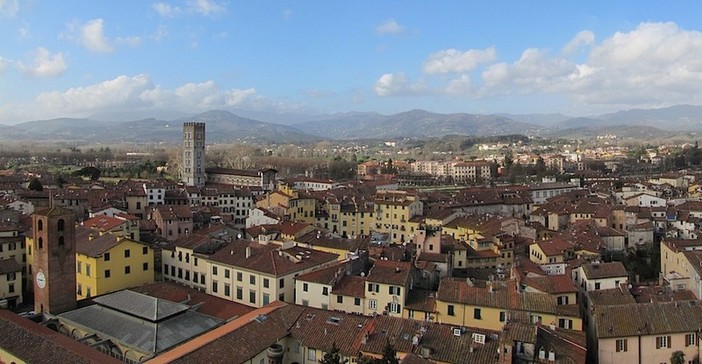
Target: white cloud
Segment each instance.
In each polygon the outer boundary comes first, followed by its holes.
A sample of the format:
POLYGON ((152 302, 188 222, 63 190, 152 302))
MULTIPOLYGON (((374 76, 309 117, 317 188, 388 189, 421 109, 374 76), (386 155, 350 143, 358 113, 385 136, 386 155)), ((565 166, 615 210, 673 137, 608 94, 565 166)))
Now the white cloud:
POLYGON ((383 75, 375 82, 374 89, 375 93, 379 96, 384 96, 417 95, 425 91, 426 87, 421 83, 411 83, 403 72, 398 73, 387 73, 383 75))
POLYGON ((103 19, 97 18, 99 19, 94 19, 87 22, 80 27, 79 34, 79 42, 88 49, 94 52, 108 53, 112 51, 113 48, 104 34, 104 25, 103 19))
POLYGON ((389 19, 376 27, 376 32, 379 34, 401 34, 405 32, 405 27, 399 24, 393 19, 389 19))
POLYGON ((18 69, 27 76, 38 78, 52 77, 62 74, 68 67, 67 63, 62 53, 57 53, 53 54, 45 48, 39 47, 32 54, 32 60, 30 64, 25 64, 22 62, 18 62, 17 65, 18 69))
POLYGON ((7 17, 14 17, 19 11, 19 0, 0 0, 0 18, 7 17))
POLYGON ((133 76, 122 75, 113 79, 86 86, 72 88, 62 91, 42 92, 31 104, 0 104, 0 122, 11 123, 24 120, 43 119, 58 117, 88 117, 95 114, 119 113, 126 110, 142 113, 146 118, 165 111, 171 112, 194 113, 221 108, 275 109, 292 107, 291 105, 277 104, 258 94, 254 88, 240 89, 223 89, 215 82, 210 80, 200 83, 188 83, 172 89, 167 89, 155 84, 148 75, 141 74, 133 76))
POLYGON ((480 64, 493 61, 496 57, 496 49, 493 47, 482 50, 478 49, 471 49, 464 52, 454 49, 450 49, 444 50, 431 54, 425 62, 423 67, 423 71, 428 74, 453 73, 459 73, 469 71, 474 69, 480 64))
POLYGON ((126 37, 117 37, 115 40, 115 44, 120 45, 126 45, 132 47, 138 47, 142 42, 142 38, 137 36, 128 36, 126 37))
POLYGON ((421 83, 411 83, 403 73, 384 73, 373 85, 377 96, 415 95, 419 93, 438 95, 461 95, 473 98, 519 95, 557 95, 567 97, 588 109, 595 110, 638 107, 658 107, 681 103, 702 103, 702 32, 682 29, 674 23, 664 23, 641 23, 634 29, 605 36, 598 44, 594 32, 584 30, 578 33, 554 54, 545 49, 526 48, 516 60, 499 60, 495 48, 466 50, 446 49, 429 54, 423 65, 423 78, 421 83), (432 85, 430 90, 424 85, 432 85))
POLYGON ((174 7, 168 4, 164 3, 154 3, 153 5, 152 3, 152 8, 159 14, 164 17, 172 17, 180 13, 181 9, 178 7, 174 7))
POLYGON ((567 55, 575 53, 580 47, 584 45, 589 46, 593 45, 595 41, 595 35, 592 31, 584 30, 580 32, 566 44, 563 48, 562 52, 567 55))
POLYGON ((225 3, 212 0, 186 0, 182 6, 176 6, 163 2, 153 3, 152 7, 160 16, 170 18, 186 14, 197 14, 205 16, 225 14, 227 10, 225 3))
POLYGON ((220 14, 226 13, 226 8, 224 4, 211 0, 188 0, 188 9, 205 16, 220 14))

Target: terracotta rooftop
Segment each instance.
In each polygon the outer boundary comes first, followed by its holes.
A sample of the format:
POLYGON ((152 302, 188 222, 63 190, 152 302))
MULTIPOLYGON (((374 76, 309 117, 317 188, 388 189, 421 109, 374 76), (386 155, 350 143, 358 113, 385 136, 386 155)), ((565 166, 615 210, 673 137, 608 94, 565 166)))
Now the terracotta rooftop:
POLYGON ((585 264, 581 266, 583 270, 584 275, 589 279, 601 279, 619 277, 628 277, 628 273, 624 265, 620 262, 606 262, 604 263, 595 263, 585 264))
POLYGON ((61 334, 36 323, 26 318, 21 317, 7 310, 0 310, 0 348, 25 362, 32 363, 74 363, 78 364, 89 363, 120 363, 122 362, 61 334))
POLYGON ((695 300, 685 302, 643 303, 595 307, 594 318, 596 324, 596 333, 598 338, 608 338, 645 335, 654 335, 689 332, 697 332, 699 328, 699 322, 702 322, 702 302, 695 300))

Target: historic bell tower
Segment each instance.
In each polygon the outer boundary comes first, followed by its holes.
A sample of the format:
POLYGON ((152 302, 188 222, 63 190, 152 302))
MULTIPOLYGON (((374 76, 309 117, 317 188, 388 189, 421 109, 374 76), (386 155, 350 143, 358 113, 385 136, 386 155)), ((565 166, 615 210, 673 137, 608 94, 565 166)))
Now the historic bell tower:
POLYGON ((34 263, 33 268, 35 313, 49 312, 56 315, 76 308, 76 263, 75 252, 76 248, 75 227, 75 217, 74 212, 60 208, 53 207, 35 212, 33 216, 34 263))

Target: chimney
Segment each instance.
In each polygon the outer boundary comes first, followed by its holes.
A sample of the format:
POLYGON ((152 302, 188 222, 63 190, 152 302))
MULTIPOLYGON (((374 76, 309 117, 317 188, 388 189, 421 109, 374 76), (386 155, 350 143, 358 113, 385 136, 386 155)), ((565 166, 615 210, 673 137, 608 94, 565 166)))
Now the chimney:
POLYGON ((251 248, 252 247, 248 246, 246 248, 246 258, 249 258, 251 255, 251 248))
POLYGON ((268 364, 282 364, 283 362, 284 351, 282 345, 278 344, 272 344, 267 350, 268 364))

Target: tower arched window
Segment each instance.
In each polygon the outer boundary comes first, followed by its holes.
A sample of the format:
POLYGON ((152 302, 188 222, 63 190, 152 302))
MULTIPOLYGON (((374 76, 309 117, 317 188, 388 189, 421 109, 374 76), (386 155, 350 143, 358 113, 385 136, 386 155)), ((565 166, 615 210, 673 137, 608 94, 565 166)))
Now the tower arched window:
POLYGON ((60 231, 64 231, 65 226, 65 222, 64 219, 59 219, 57 223, 57 230, 60 231))
POLYGON ((62 236, 58 237, 58 246, 62 248, 66 245, 65 244, 64 238, 65 237, 62 236))
POLYGON ((43 220, 38 220, 37 223, 37 229, 38 231, 42 231, 43 229, 43 220))
POLYGON ((42 249, 43 247, 43 238, 41 237, 39 237, 37 242, 38 244, 38 249, 42 249))

